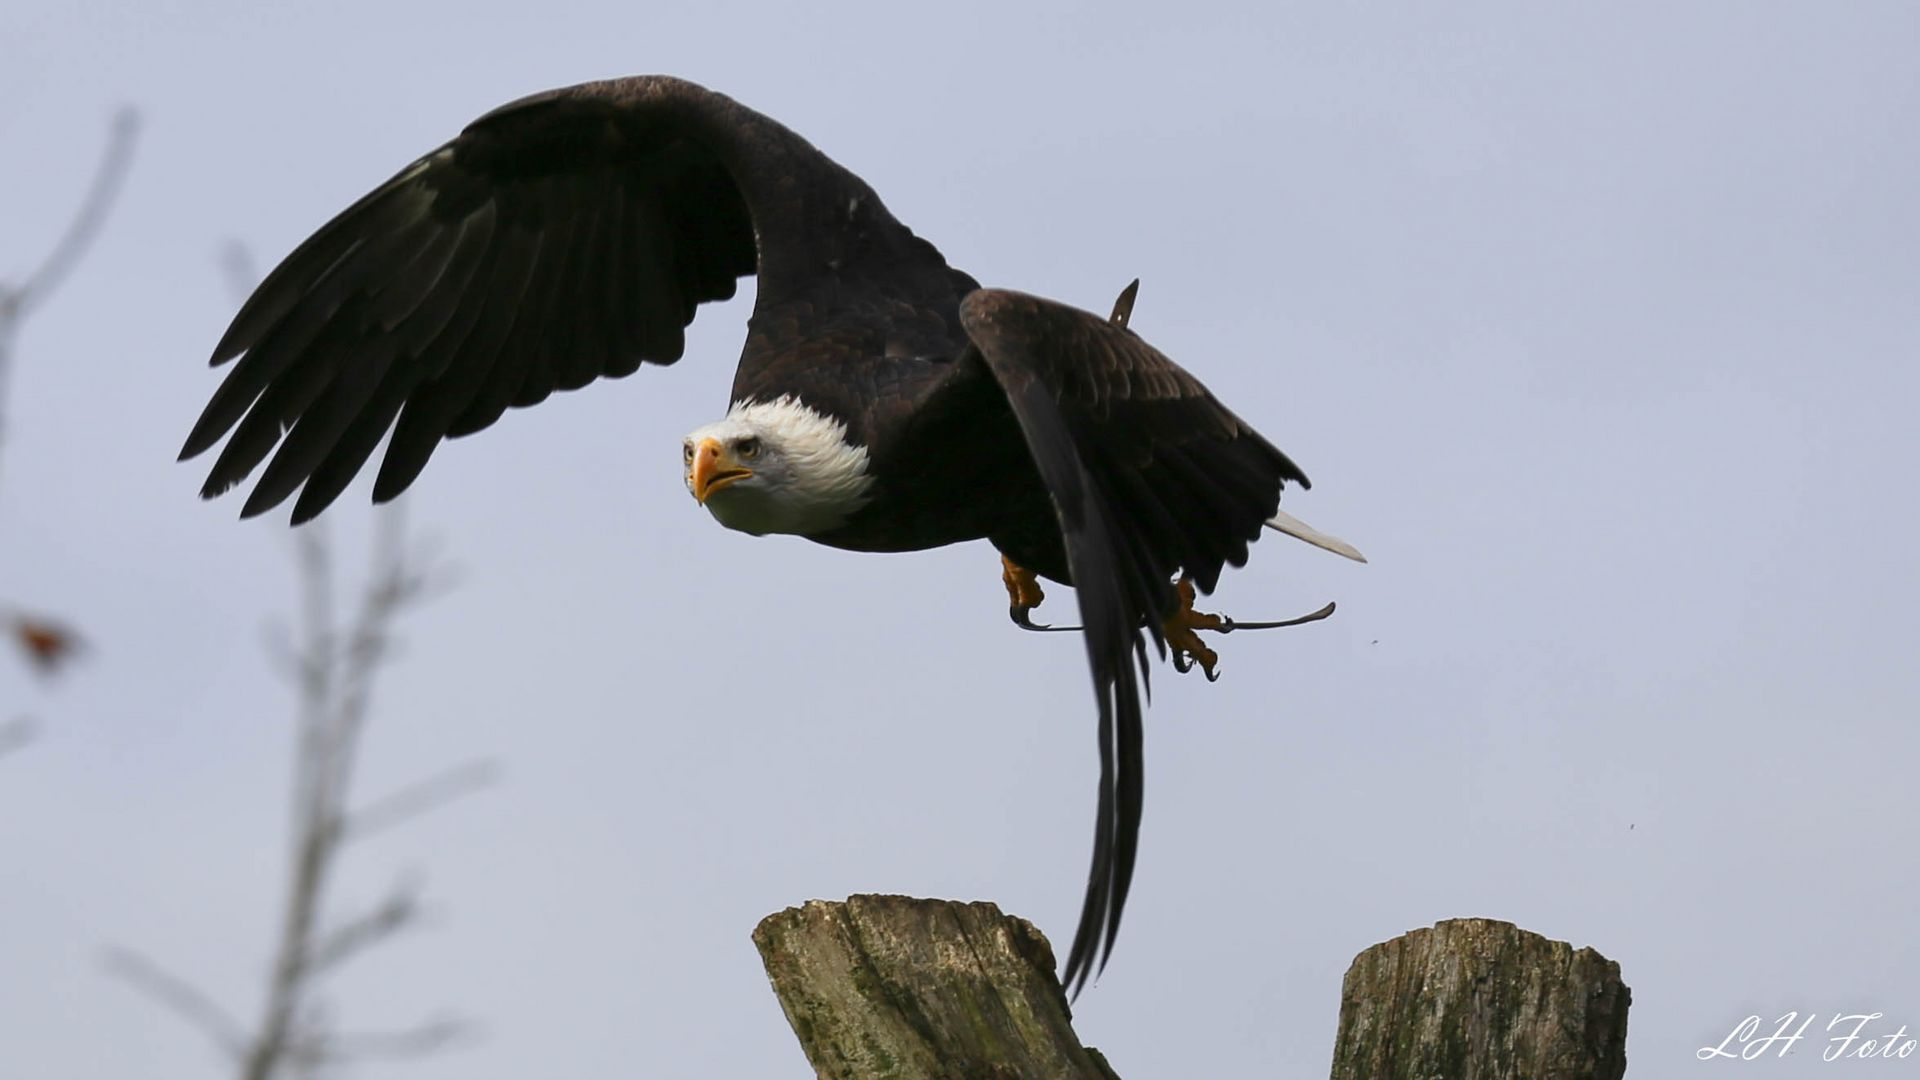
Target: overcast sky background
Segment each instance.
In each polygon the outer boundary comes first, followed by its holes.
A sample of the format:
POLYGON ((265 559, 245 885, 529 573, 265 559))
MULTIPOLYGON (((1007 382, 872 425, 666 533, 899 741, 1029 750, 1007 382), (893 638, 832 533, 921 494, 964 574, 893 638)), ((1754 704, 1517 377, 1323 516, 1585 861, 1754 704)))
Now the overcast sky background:
MULTIPOLYGON (((197 500, 205 465, 172 458, 217 380, 203 362, 234 308, 217 252, 238 239, 267 264, 364 191, 495 104, 550 86, 644 71, 686 75, 781 119, 868 180, 898 216, 979 279, 1102 310, 1130 277, 1145 280, 1133 324, 1298 460, 1318 485, 1286 506, 1370 554, 1364 568, 1274 536, 1222 585, 1217 607, 1246 619, 1341 605, 1328 623, 1224 641, 1222 681, 1155 677, 1142 860, 1114 962, 1077 1006, 1077 1029, 1129 1078, 1324 1075, 1347 963, 1370 944, 1451 916, 1495 916, 1617 959, 1632 990, 1633 1075, 1826 1076, 1815 1045, 1782 1063, 1696 1062, 1748 1013, 1878 1011, 1920 1033, 1915 823, 1920 817, 1920 578, 1912 481, 1920 384, 1920 9, 1906 3, 1325 6, 1088 4, 1069 8, 506 2, 419 4, 8 0, 0 14, 0 277, 24 274, 65 224, 120 103, 147 119, 131 182, 95 252, 22 334, 0 480, 0 597, 70 617, 94 643, 89 661, 51 688, 0 656, 0 716, 36 715, 42 738, 0 762, 0 1077, 207 1077, 228 1071, 198 1034, 101 972, 103 946, 135 945, 252 1019, 283 889, 291 698, 263 661, 262 626, 294 598, 285 512, 239 524, 240 498, 197 500)), ((1098 759, 1080 642, 1014 631, 987 545, 881 558, 726 532, 688 500, 679 480, 679 437, 723 411, 751 290, 697 319, 684 363, 557 398, 438 453, 408 511, 462 569, 461 586, 405 625, 406 657, 383 686, 360 777, 370 796, 478 754, 501 762, 500 786, 354 851, 338 895, 366 902, 410 870, 426 875, 434 921, 337 981, 342 1021, 371 1029, 452 1011, 485 1025, 468 1049, 355 1075, 433 1078, 806 1075, 748 936, 760 916, 803 900, 871 890, 995 901, 1068 944, 1089 854, 1098 759)), ((365 483, 326 516, 345 554, 365 549, 365 483)), ((1073 615, 1064 588, 1041 614, 1073 615)))

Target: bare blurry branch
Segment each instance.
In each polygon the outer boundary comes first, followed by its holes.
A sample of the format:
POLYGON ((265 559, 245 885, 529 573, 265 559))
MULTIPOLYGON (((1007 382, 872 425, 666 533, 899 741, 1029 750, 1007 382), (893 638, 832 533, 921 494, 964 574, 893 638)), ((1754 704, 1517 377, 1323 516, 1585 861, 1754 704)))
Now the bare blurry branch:
POLYGON ((385 940, 414 923, 420 910, 417 887, 409 884, 395 887, 385 900, 362 915, 346 922, 322 935, 314 944, 309 962, 311 970, 319 972, 335 967, 373 945, 385 940))
POLYGON ((451 1017, 426 1021, 417 1027, 390 1032, 346 1033, 299 1041, 288 1047, 288 1063, 307 1070, 370 1060, 393 1060, 423 1057, 444 1050, 475 1031, 473 1026, 451 1017))
POLYGON ((469 796, 494 784, 499 779, 499 768, 490 760, 476 759, 374 801, 350 816, 347 823, 348 839, 358 840, 412 820, 454 801, 469 796))
POLYGON ((305 676, 302 667, 302 661, 294 645, 290 631, 283 621, 273 619, 263 628, 262 643, 271 669, 275 675, 296 686, 302 685, 305 676))
POLYGON ((335 1038, 335 1053, 346 1060, 395 1059, 419 1057, 446 1049, 453 1043, 475 1031, 473 1025, 455 1018, 440 1018, 425 1022, 415 1028, 392 1032, 346 1033, 335 1038))
POLYGON ((209 997, 185 980, 168 972, 147 957, 133 950, 116 947, 105 950, 104 963, 108 973, 124 981, 205 1034, 228 1056, 238 1060, 248 1042, 247 1036, 237 1021, 209 997))
POLYGON ((369 804, 348 826, 352 775, 378 675, 392 651, 394 623, 424 598, 431 570, 408 545, 403 518, 390 508, 376 516, 375 553, 358 606, 343 625, 335 599, 335 569, 326 535, 311 524, 294 533, 300 603, 293 630, 276 638, 268 653, 290 673, 297 699, 290 879, 261 1016, 254 1031, 246 1033, 204 994, 131 951, 114 953, 114 971, 216 1039, 238 1064, 242 1080, 302 1080, 356 1059, 417 1057, 447 1047, 470 1029, 450 1019, 390 1033, 346 1035, 337 1032, 319 984, 330 973, 417 923, 421 909, 418 885, 402 881, 372 908, 327 927, 322 917, 339 856, 348 840, 409 821, 492 782, 495 774, 490 762, 469 762, 369 804))
MULTIPOLYGON (((272 623, 265 640, 269 662, 295 688, 296 718, 288 884, 260 1019, 248 1034, 189 985, 146 964, 138 981, 177 1012, 211 1030, 214 1016, 244 1080, 303 1080, 328 1074, 336 1066, 360 1059, 420 1056, 441 1049, 470 1029, 445 1019, 389 1033, 347 1035, 338 1032, 331 1003, 320 991, 325 977, 421 921, 419 887, 403 880, 374 906, 342 920, 322 917, 345 841, 404 823, 493 782, 491 763, 468 762, 369 804, 349 818, 353 776, 379 673, 394 655, 394 627, 400 618, 432 596, 446 579, 425 547, 410 539, 399 505, 376 511, 373 552, 358 604, 345 614, 337 603, 333 549, 320 522, 310 523, 292 532, 299 600, 292 624, 272 623)), ((254 283, 247 249, 235 243, 224 250, 221 263, 237 294, 245 295, 254 283)))
POLYGON ((138 128, 138 114, 130 108, 119 111, 112 124, 106 150, 79 210, 41 264, 17 285, 0 285, 0 433, 4 432, 6 401, 15 336, 26 316, 43 302, 67 277, 101 229, 129 171, 138 128))
MULTIPOLYGON (((80 206, 61 236, 36 268, 17 284, 0 283, 0 443, 4 443, 8 418, 8 395, 13 365, 15 342, 24 319, 64 282, 100 232, 130 170, 139 124, 137 111, 123 107, 112 122, 105 152, 80 206)), ((41 619, 35 622, 14 621, 11 635, 35 669, 44 675, 54 673, 73 653, 79 638, 50 620, 41 619)))
POLYGON ((330 931, 321 929, 320 913, 346 833, 351 780, 377 677, 391 650, 393 623, 421 598, 428 574, 408 549, 404 521, 394 507, 377 515, 373 562, 356 612, 343 627, 336 612, 332 557, 323 533, 311 525, 295 532, 302 609, 291 664, 298 690, 299 714, 294 784, 292 875, 264 1012, 240 1074, 247 1080, 266 1080, 289 1068, 307 1068, 332 1040, 314 1000, 318 978, 412 922, 418 902, 410 890, 397 891, 377 908, 330 931))
POLYGON ((58 241, 39 266, 19 285, 10 290, 8 300, 14 317, 24 316, 62 283, 99 233, 130 169, 140 122, 138 112, 130 107, 122 107, 113 118, 105 152, 79 209, 58 241))

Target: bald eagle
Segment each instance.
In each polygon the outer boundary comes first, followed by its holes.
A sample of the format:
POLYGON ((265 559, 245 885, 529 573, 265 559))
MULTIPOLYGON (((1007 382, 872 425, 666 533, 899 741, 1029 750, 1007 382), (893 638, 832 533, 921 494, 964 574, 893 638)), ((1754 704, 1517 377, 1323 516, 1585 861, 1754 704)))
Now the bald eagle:
POLYGON ((574 86, 525 98, 488 113, 327 222, 263 279, 212 352, 214 366, 239 357, 184 443, 183 460, 226 440, 202 491, 209 499, 237 485, 272 454, 241 513, 256 516, 297 494, 294 525, 331 504, 386 436, 372 498, 385 502, 409 487, 442 440, 486 429, 508 409, 683 356, 683 332, 700 304, 732 297, 739 277, 758 275, 757 295, 725 417, 686 436, 681 461, 687 490, 724 526, 754 534, 783 533, 854 551, 912 551, 984 538, 1000 551, 1013 621, 1032 630, 1040 577, 1076 587, 1085 644, 1096 694, 1100 770, 1093 866, 1062 981, 1077 991, 1111 953, 1135 864, 1143 785, 1141 696, 1150 643, 1184 672, 1197 663, 1212 678, 1216 657, 1195 632, 1237 628, 1191 606, 1268 526, 1356 559, 1358 551, 1278 511, 1283 485, 1309 486, 1304 472, 1190 375, 1125 327, 1132 289, 1107 318, 1033 296, 981 286, 893 217, 868 185, 782 125, 721 95, 672 77, 636 77, 574 86))

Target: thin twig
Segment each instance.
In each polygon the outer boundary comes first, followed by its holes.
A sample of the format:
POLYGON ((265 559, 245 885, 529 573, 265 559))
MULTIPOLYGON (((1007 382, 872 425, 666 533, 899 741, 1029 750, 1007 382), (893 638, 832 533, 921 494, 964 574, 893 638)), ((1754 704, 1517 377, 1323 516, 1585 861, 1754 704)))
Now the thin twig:
POLYGON ((417 887, 410 884, 398 885, 378 906, 330 930, 313 945, 309 961, 309 970, 317 974, 338 966, 355 955, 405 929, 416 921, 420 910, 417 887))
POLYGON ((267 1080, 280 1063, 293 1033, 305 990, 318 910, 325 891, 337 835, 329 781, 338 744, 334 736, 335 676, 331 561, 321 532, 316 527, 295 534, 301 591, 302 641, 298 650, 299 692, 299 734, 295 762, 291 882, 262 1019, 247 1052, 241 1075, 251 1080, 267 1080))
POLYGON ((346 1060, 387 1059, 413 1058, 440 1051, 476 1030, 472 1025, 455 1018, 441 1018, 428 1021, 412 1029, 390 1032, 345 1033, 334 1038, 336 1056, 346 1060))
MULTIPOLYGON (((311 524, 295 533, 302 594, 299 641, 292 649, 301 705, 295 780, 294 858, 287 902, 261 1023, 247 1053, 241 1076, 246 1080, 266 1080, 289 1071, 309 1071, 339 1058, 315 985, 324 974, 414 922, 419 907, 411 890, 398 890, 380 906, 330 931, 321 930, 320 913, 339 853, 347 837, 351 782, 378 672, 390 654, 393 623, 423 596, 429 576, 416 567, 408 548, 403 518, 390 508, 376 518, 375 553, 364 592, 354 616, 342 627, 335 617, 332 561, 322 534, 311 524)), ((471 765, 374 805, 373 826, 392 825, 478 785, 471 765)), ((425 1051, 446 1042, 439 1028, 423 1028, 394 1043, 425 1051)), ((367 819, 357 819, 356 830, 364 835, 367 819)))
POLYGON ((236 1020, 209 997, 184 979, 165 970, 149 958, 131 949, 114 947, 106 950, 103 961, 108 973, 143 993, 207 1035, 226 1055, 238 1060, 249 1040, 236 1020))
MULTIPOLYGON (((290 628, 275 623, 268 636, 269 660, 292 682, 297 700, 287 893, 257 1028, 247 1034, 186 983, 159 973, 135 978, 177 1012, 218 1033, 236 1060, 242 1080, 301 1080, 327 1074, 333 1066, 358 1058, 417 1056, 443 1048, 468 1029, 453 1020, 437 1020, 412 1029, 373 1035, 340 1036, 319 985, 333 970, 419 921, 418 888, 402 881, 378 904, 342 922, 323 927, 322 914, 348 830, 351 783, 377 677, 392 652, 392 627, 403 614, 426 597, 434 567, 411 547, 397 507, 377 514, 374 554, 361 600, 348 618, 337 610, 332 550, 319 523, 308 524, 293 533, 299 592, 298 614, 290 628)), ((492 781, 491 763, 471 762, 377 801, 351 819, 355 838, 409 820, 492 781)), ((237 280, 247 276, 244 248, 227 252, 228 272, 237 280)))
POLYGON ((417 1058, 441 1051, 475 1031, 472 1025, 453 1018, 442 1018, 425 1022, 414 1028, 390 1032, 374 1032, 333 1034, 298 1041, 289 1047, 287 1056, 290 1062, 308 1069, 359 1061, 417 1058))
POLYGON ((499 780, 500 771, 495 762, 485 759, 475 759, 371 802, 348 817, 346 831, 348 840, 360 840, 407 822, 488 787, 499 780))
POLYGON ((38 267, 9 293, 15 315, 25 315, 62 283, 100 231, 129 171, 140 122, 137 110, 124 106, 114 115, 105 152, 79 209, 66 230, 38 267))
POLYGON ((15 336, 26 315, 45 301, 72 270, 101 229, 129 171, 139 123, 137 111, 125 107, 114 117, 104 155, 78 211, 42 263, 16 286, 0 285, 0 433, 4 432, 7 394, 15 336))
MULTIPOLYGON (((65 279, 99 233, 130 169, 139 123, 137 111, 123 107, 112 122, 105 152, 78 211, 39 266, 16 286, 0 282, 0 446, 7 436, 8 402, 16 338, 27 315, 40 305, 65 279)), ((53 654, 36 651, 33 640, 22 637, 29 658, 47 661, 53 654)))

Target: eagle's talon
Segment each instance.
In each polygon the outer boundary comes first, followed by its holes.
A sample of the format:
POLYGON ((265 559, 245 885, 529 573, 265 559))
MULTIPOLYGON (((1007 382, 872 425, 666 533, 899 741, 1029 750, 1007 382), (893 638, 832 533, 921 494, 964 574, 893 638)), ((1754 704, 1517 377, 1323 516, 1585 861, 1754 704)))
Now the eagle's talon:
POLYGON ((1217 681, 1218 654, 1204 644, 1197 633, 1201 630, 1228 632, 1232 624, 1225 617, 1194 611, 1195 589, 1189 578, 1182 577, 1176 586, 1179 608, 1162 622, 1162 635, 1168 646, 1176 672, 1186 674, 1199 665, 1209 682, 1217 681))
POLYGON ((1037 632, 1067 632, 1081 630, 1079 626, 1054 626, 1050 624, 1039 624, 1032 621, 1030 612, 1045 600, 1044 594, 1037 577, 1032 571, 1020 566, 1003 554, 1003 582, 1009 594, 1009 617, 1020 629, 1037 632))
POLYGON ((1036 632, 1069 632, 1082 630, 1080 626, 1055 626, 1051 624, 1039 624, 1032 621, 1029 614, 1030 607, 1014 604, 1009 606, 1009 617, 1020 629, 1036 632))
POLYGON ((1315 612, 1292 619, 1262 622, 1237 622, 1228 616, 1194 611, 1195 589, 1190 580, 1182 576, 1176 587, 1179 609, 1162 621, 1162 635, 1168 647, 1176 671, 1184 674, 1198 664, 1211 682, 1218 680, 1218 655, 1203 644, 1198 634, 1202 630, 1225 634, 1240 630, 1272 629, 1299 625, 1324 619, 1333 613, 1334 605, 1330 603, 1315 612))

